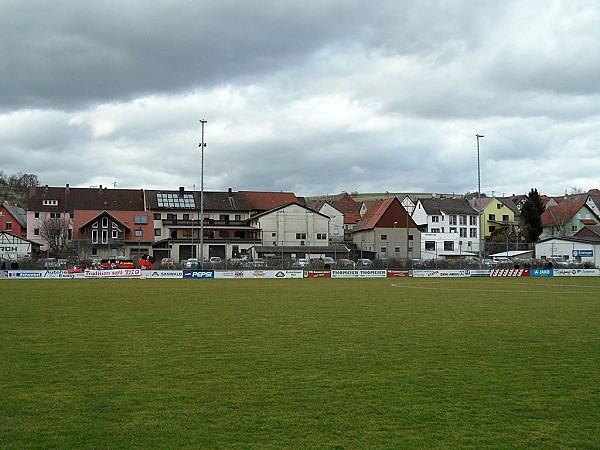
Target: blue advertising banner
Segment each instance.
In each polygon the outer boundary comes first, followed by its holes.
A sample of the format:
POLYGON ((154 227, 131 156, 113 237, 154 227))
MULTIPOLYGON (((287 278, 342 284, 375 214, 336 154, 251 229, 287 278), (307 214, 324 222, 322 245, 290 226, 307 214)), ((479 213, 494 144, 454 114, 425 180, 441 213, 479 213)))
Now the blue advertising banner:
POLYGON ((593 249, 588 249, 590 250, 573 250, 572 253, 573 257, 593 257, 593 249))
POLYGON ((530 272, 530 276, 533 277, 550 277, 554 276, 554 269, 550 268, 544 268, 542 269, 531 269, 530 272))
POLYGON ((213 279, 215 276, 215 270, 189 269, 185 269, 183 272, 183 279, 213 279))

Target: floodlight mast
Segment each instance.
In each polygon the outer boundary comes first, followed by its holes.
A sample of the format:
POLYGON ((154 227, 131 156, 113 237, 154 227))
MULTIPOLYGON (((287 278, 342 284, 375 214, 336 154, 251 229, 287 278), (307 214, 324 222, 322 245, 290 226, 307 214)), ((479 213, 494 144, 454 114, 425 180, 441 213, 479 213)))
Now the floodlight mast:
POLYGON ((478 195, 477 199, 478 203, 478 248, 479 264, 480 270, 482 267, 482 219, 481 196, 481 182, 480 159, 480 138, 484 138, 484 135, 476 134, 477 148, 477 163, 478 185, 478 195))
POLYGON ((200 204, 200 265, 201 269, 204 269, 204 151, 206 144, 204 141, 204 127, 208 120, 200 119, 201 127, 201 141, 199 145, 201 149, 201 169, 200 204))

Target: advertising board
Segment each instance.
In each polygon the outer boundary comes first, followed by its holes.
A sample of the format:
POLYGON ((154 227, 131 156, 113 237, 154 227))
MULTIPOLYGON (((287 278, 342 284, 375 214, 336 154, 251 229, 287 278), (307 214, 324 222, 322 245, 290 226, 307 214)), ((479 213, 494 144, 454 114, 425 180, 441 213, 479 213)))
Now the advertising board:
POLYGON ((388 278, 405 277, 410 277, 410 271, 406 270, 387 270, 387 276, 388 278))
POLYGON ((131 269, 111 269, 107 270, 99 269, 87 269, 83 272, 85 277, 94 278, 139 278, 141 275, 141 269, 137 268, 131 269))
POLYGON ((530 274, 531 277, 550 277, 554 276, 554 269, 550 268, 545 268, 541 269, 531 269, 530 274))
POLYGON ((490 277, 490 270, 488 269, 473 269, 475 270, 470 270, 467 272, 470 277, 490 277))
POLYGON ((183 274, 181 270, 144 270, 143 275, 151 279, 183 279, 183 274))
POLYGON ((491 269, 490 272, 490 276, 495 277, 526 277, 530 276, 530 269, 491 269))
POLYGON ((307 278, 331 278, 331 271, 329 270, 309 270, 307 274, 307 278))
POLYGON ((554 269, 554 276, 600 276, 600 269, 554 269))
POLYGON ((215 270, 189 269, 184 269, 182 273, 182 278, 187 279, 211 279, 215 278, 215 270))
POLYGON ((386 270, 379 270, 373 269, 375 270, 331 270, 331 278, 387 278, 386 270))
POLYGON ((593 257, 594 255, 593 249, 587 249, 583 250, 579 249, 581 250, 573 250, 572 252, 572 256, 575 257, 593 257))
POLYGON ((436 278, 439 277, 465 277, 469 276, 466 270, 413 270, 413 277, 417 277, 428 278, 432 277, 436 278))
POLYGON ((9 277, 11 278, 24 279, 39 279, 43 278, 43 273, 46 271, 40 270, 32 270, 26 271, 20 270, 22 271, 10 271, 9 273, 9 277))
POLYGON ((67 272, 67 270, 60 270, 56 269, 58 270, 48 270, 44 271, 43 277, 45 278, 49 278, 58 279, 56 278, 65 279, 73 279, 74 275, 67 272))
POLYGON ((228 270, 222 271, 220 270, 215 272, 215 278, 224 279, 280 279, 303 278, 303 270, 263 270, 257 269, 255 270, 228 270))

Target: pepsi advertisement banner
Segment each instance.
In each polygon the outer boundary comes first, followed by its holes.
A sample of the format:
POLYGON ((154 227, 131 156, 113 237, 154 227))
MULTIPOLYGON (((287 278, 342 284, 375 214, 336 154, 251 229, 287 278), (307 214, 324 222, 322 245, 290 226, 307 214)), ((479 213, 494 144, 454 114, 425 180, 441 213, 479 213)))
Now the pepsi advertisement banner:
POLYGON ((215 279, 215 270, 190 269, 184 269, 183 272, 183 279, 215 279))

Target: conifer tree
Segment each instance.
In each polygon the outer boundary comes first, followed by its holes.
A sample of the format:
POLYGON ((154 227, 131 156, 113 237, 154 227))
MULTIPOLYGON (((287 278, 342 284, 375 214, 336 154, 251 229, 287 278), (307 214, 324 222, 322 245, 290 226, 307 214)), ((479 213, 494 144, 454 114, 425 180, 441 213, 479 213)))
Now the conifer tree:
POLYGON ((532 188, 527 197, 527 199, 523 205, 520 213, 521 217, 523 236, 526 242, 530 242, 531 243, 536 242, 543 231, 542 221, 541 217, 545 209, 545 207, 536 188, 532 188))

